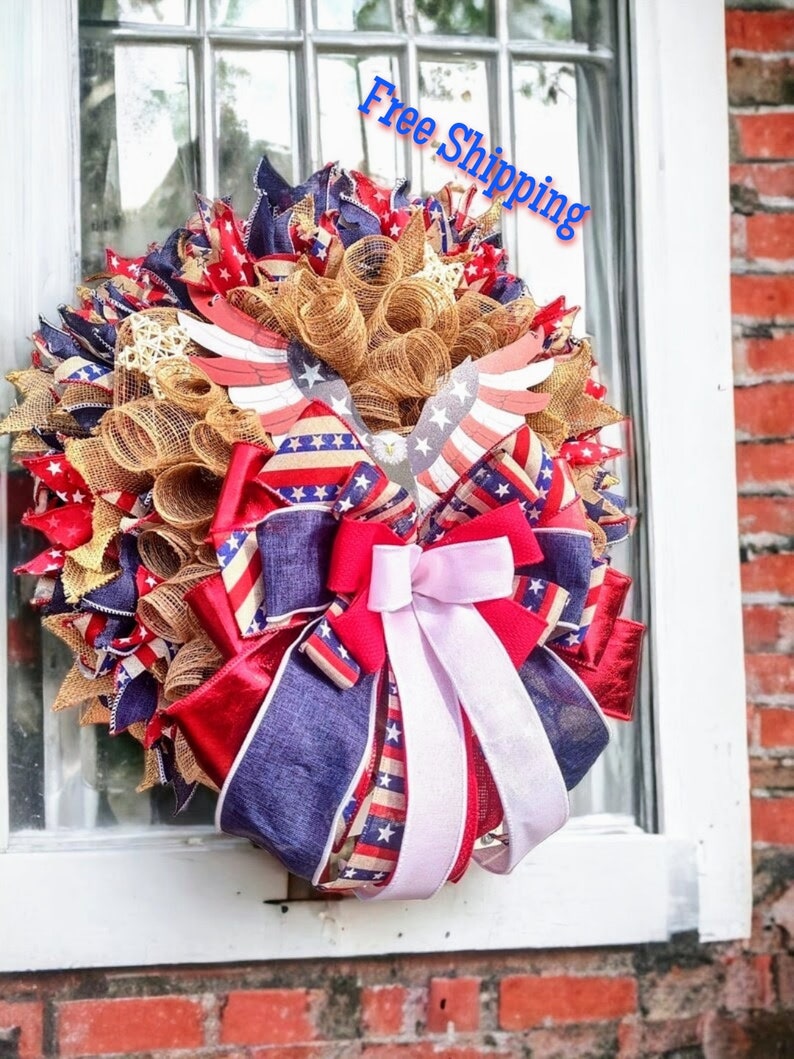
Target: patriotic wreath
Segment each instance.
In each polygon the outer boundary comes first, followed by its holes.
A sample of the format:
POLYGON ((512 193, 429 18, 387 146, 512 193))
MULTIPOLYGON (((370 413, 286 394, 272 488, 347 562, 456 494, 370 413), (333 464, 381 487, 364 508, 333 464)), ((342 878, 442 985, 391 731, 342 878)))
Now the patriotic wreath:
POLYGON ((60 308, 61 326, 40 320, 30 366, 9 376, 22 398, 0 426, 15 435, 13 455, 33 475, 33 502, 23 521, 45 535, 48 547, 19 571, 37 577, 34 599, 44 623, 76 656, 53 707, 80 706, 80 722, 129 733, 146 748, 142 788, 170 783, 182 809, 200 783, 219 790, 218 826, 271 851, 292 871, 327 891, 351 891, 366 899, 427 898, 474 862, 503 874, 567 820, 568 796, 609 741, 605 716, 630 719, 644 627, 620 616, 630 580, 610 565, 606 549, 629 534, 632 524, 605 463, 619 454, 598 432, 624 417, 604 401, 589 344, 570 333, 574 314, 561 299, 539 307, 522 281, 507 271, 498 231, 499 202, 471 217, 472 190, 460 197, 450 185, 424 200, 330 165, 292 189, 263 158, 255 176, 257 204, 243 221, 226 200, 197 199, 197 213, 159 245, 135 260, 107 251, 107 271, 78 289, 79 305, 60 308))

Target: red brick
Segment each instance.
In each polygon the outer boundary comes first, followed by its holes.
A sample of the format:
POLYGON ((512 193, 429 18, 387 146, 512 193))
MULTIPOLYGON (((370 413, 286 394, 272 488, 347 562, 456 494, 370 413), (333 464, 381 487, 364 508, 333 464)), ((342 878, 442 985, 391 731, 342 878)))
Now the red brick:
MULTIPOLYGON (((787 655, 775 654, 747 654, 745 661, 748 697, 754 699, 760 696, 772 696, 794 691, 794 658, 787 655)), ((794 564, 794 556, 791 556, 792 561, 794 564)))
POLYGON ((200 1001, 192 998, 163 996, 157 997, 67 1001, 59 1004, 57 1010, 57 1024, 59 1055, 68 1057, 143 1052, 172 1049, 196 1049, 204 1044, 203 1011, 200 1001))
POLYGON ((774 974, 778 996, 781 1004, 785 1010, 794 1010, 794 956, 782 953, 773 957, 774 974))
POLYGON ((762 554, 741 565, 741 579, 742 591, 746 593, 763 592, 775 592, 787 597, 794 596, 794 554, 762 554))
POLYGON ((507 1059, 508 1053, 500 1049, 496 1050, 490 1047, 484 1047, 465 1045, 443 1047, 437 1043, 426 1041, 425 1042, 366 1044, 360 1053, 361 1059, 486 1059, 499 1059, 503 1057, 507 1059))
POLYGON ((0 1000, 0 1028, 7 1029, 19 1028, 21 1032, 19 1040, 19 1059, 37 1059, 42 1055, 43 1049, 42 1033, 43 1029, 43 1006, 41 1002, 32 1001, 8 1002, 0 1000))
POLYGON ((427 1030, 431 1033, 445 1033, 451 1028, 456 1032, 473 1032, 479 1028, 480 1016, 480 978, 463 977, 461 978, 433 978, 430 982, 427 1017, 427 1030))
POLYGON ((668 970, 649 973, 640 980, 640 1003, 643 1014, 650 1022, 661 1022, 691 1018, 718 1004, 722 988, 721 968, 711 964, 701 964, 696 966, 684 966, 674 965, 668 970))
POLYGON ((407 989, 399 985, 386 985, 363 988, 361 996, 362 1024, 366 1035, 377 1037, 396 1036, 403 1032, 404 1026, 406 1001, 408 996, 407 989))
POLYGON ((672 1019, 661 1022, 653 1022, 633 1017, 621 1022, 618 1031, 618 1052, 617 1059, 637 1059, 641 1057, 670 1055, 697 1045, 700 1039, 700 1020, 696 1017, 681 1019, 672 1019))
POLYGON ((222 1013, 221 1032, 221 1043, 249 1045, 310 1043, 318 1036, 311 1017, 311 1007, 315 992, 301 989, 265 989, 230 993, 222 1013))
POLYGON ((731 217, 731 251, 734 257, 745 258, 747 254, 747 241, 746 237, 747 221, 747 217, 741 214, 735 213, 731 217))
POLYGON ((726 48, 731 49, 766 52, 780 52, 794 49, 794 11, 756 11, 728 10, 726 14, 726 48))
POLYGON ((752 653, 770 651, 774 650, 780 640, 782 619, 781 615, 782 607, 759 606, 744 606, 743 611, 744 643, 746 653, 752 653))
POLYGON ((794 257, 794 213, 759 213, 746 218, 747 256, 751 258, 786 259, 794 257))
POLYGON ((734 119, 738 136, 740 153, 746 159, 790 160, 794 155, 794 113, 781 113, 769 113, 735 115, 734 119))
POLYGON ((776 105, 791 102, 791 87, 794 80, 794 65, 790 57, 773 57, 758 55, 733 54, 728 61, 728 89, 729 101, 732 106, 776 105))
POLYGON ((794 797, 783 798, 767 797, 752 797, 751 804, 752 833, 754 841, 782 845, 794 845, 794 797))
POLYGON ((781 793, 790 791, 794 793, 794 771, 785 757, 768 757, 760 758, 753 756, 750 760, 750 788, 757 791, 764 790, 781 793))
POLYGON ((736 450, 738 483, 742 491, 794 491, 794 443, 790 442, 768 444, 738 444, 736 450))
POLYGON ((499 1003, 499 1025, 506 1030, 520 1030, 543 1024, 547 1019, 551 1022, 580 1022, 617 1019, 635 1012, 637 1005, 637 986, 634 979, 626 977, 521 976, 507 976, 501 981, 499 1003))
POLYGON ((794 276, 786 275, 756 275, 747 274, 731 276, 731 292, 732 310, 735 315, 749 317, 766 321, 794 319, 794 276))
POLYGON ((794 198, 794 164, 786 163, 749 163, 735 164, 730 167, 730 184, 754 190, 761 196, 768 198, 794 198))
POLYGON ((772 974, 772 958, 769 954, 752 956, 744 954, 737 957, 728 957, 725 961, 725 982, 723 1000, 723 1006, 729 1010, 736 1011, 751 1009, 768 1009, 774 1005, 775 990, 772 974))
POLYGON ((794 709, 767 708, 759 710, 760 732, 760 745, 768 749, 794 747, 794 709))
POLYGON ((740 534, 771 534, 785 537, 794 535, 794 497, 740 497, 738 506, 740 534))
MULTIPOLYGON (((745 356, 747 368, 757 375, 794 373, 794 334, 779 334, 771 339, 748 339, 745 343, 745 356)), ((794 258, 794 242, 789 251, 794 258)))
POLYGON ((781 383, 765 382, 758 385, 734 389, 734 397, 737 431, 752 438, 784 438, 790 436, 794 427, 794 383, 781 383))

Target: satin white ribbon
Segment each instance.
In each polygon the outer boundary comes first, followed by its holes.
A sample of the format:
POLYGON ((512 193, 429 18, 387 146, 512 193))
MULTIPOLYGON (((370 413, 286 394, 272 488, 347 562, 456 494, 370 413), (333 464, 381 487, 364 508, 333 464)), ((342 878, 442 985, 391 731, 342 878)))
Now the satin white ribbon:
POLYGON ((538 714, 499 638, 472 604, 511 596, 515 563, 508 537, 445 546, 425 551, 417 546, 374 545, 368 608, 381 613, 388 655, 399 690, 405 735, 407 814, 398 863, 387 886, 356 891, 365 900, 419 899, 432 896, 448 878, 461 850, 467 814, 467 761, 461 714, 463 708, 481 744, 502 802, 507 840, 475 852, 474 857, 487 871, 506 874, 534 847, 567 822, 569 807, 564 781, 538 714))

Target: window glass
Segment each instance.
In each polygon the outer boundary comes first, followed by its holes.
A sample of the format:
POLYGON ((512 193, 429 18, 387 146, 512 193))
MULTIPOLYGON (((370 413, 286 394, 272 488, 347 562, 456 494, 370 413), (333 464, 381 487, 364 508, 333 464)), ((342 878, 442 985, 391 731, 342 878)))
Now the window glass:
POLYGON ((268 154, 276 167, 286 176, 296 181, 299 177, 298 163, 293 136, 292 105, 292 62, 289 53, 276 51, 235 50, 215 51, 216 112, 219 173, 219 186, 225 195, 230 195, 238 211, 245 215, 253 201, 252 176, 257 163, 264 153, 268 154))
POLYGON ((238 27, 266 29, 291 28, 294 24, 294 6, 291 0, 211 0, 210 6, 212 25, 219 27, 238 27))
POLYGON ((444 0, 414 0, 419 31, 426 34, 492 36, 494 32, 494 0, 465 0, 465 2, 444 2, 444 0))
POLYGON ((153 25, 182 25, 187 23, 189 14, 189 0, 80 0, 79 13, 81 21, 97 21, 153 25))
POLYGON ((360 30, 389 31, 393 29, 393 4, 388 0, 334 0, 315 0, 315 18, 317 27, 323 30, 360 30))
POLYGON ((374 120, 367 119, 357 108, 377 74, 395 84, 397 93, 401 90, 397 58, 385 56, 323 55, 318 56, 318 87, 322 160, 332 160, 384 180, 390 180, 403 169, 399 139, 374 120))
POLYGON ((82 251, 84 272, 91 272, 104 265, 104 249, 109 246, 124 253, 139 254, 154 237, 166 234, 173 225, 173 218, 183 215, 198 180, 194 101, 191 90, 194 79, 192 52, 185 45, 117 43, 89 36, 81 44, 81 149, 82 251))

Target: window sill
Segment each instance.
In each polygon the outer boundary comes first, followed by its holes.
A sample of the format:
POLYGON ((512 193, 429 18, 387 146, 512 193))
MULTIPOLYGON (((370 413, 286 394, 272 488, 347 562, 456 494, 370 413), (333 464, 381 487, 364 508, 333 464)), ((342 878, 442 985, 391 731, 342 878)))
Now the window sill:
POLYGON ((620 818, 591 817, 575 821, 537 850, 509 878, 492 877, 474 867, 460 884, 446 887, 432 902, 372 905, 352 899, 286 902, 286 873, 274 860, 248 846, 208 836, 188 836, 159 848, 143 842, 131 858, 129 846, 82 848, 68 842, 56 851, 13 848, 0 859, 0 893, 26 893, 26 907, 37 910, 37 944, 15 901, 0 905, 0 971, 86 967, 362 956, 409 952, 613 945, 665 940, 673 933, 698 927, 696 856, 693 843, 645 833, 620 818))

